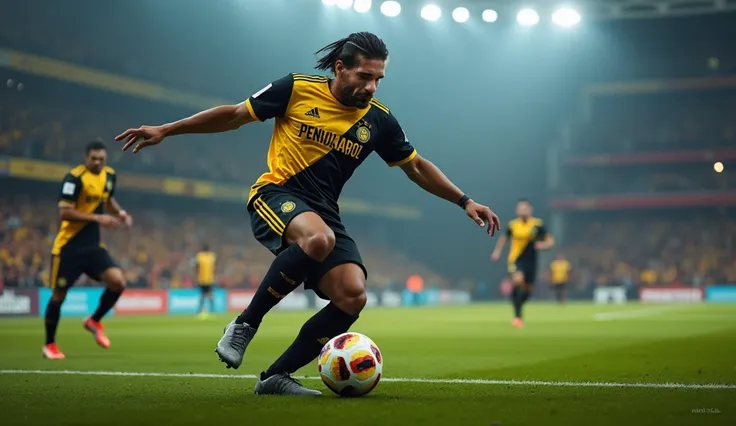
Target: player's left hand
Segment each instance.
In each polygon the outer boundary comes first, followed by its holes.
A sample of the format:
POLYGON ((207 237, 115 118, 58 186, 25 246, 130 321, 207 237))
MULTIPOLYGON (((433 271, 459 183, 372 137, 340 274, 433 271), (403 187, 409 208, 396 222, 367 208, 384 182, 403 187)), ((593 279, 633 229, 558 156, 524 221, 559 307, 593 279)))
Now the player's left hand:
POLYGON ((121 212, 119 215, 120 221, 121 219, 127 228, 128 228, 132 227, 133 223, 133 219, 131 215, 130 215, 125 212, 121 212))
POLYGON ((547 250, 551 248, 551 243, 547 241, 536 241, 534 245, 536 250, 542 251, 547 250))
POLYGON ((466 213, 479 227, 483 227, 487 225, 487 233, 494 237, 496 231, 500 229, 500 221, 498 217, 489 207, 476 203, 471 200, 466 204, 465 209, 466 213))

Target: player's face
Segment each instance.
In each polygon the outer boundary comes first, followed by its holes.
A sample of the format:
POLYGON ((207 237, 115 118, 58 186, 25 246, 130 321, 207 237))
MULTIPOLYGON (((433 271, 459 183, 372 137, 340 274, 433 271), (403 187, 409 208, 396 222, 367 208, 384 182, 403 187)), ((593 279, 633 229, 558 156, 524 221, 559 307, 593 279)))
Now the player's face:
POLYGON ((360 59, 358 63, 355 67, 348 69, 340 60, 336 65, 336 74, 342 98, 342 102, 347 105, 359 108, 363 108, 367 107, 378 87, 380 81, 384 76, 386 61, 375 59, 360 59))
POLYGON ((532 214, 532 208, 530 203, 526 202, 519 202, 517 205, 516 209, 516 213, 519 217, 526 218, 530 217, 532 214))
POLYGON ((107 154, 106 150, 92 150, 87 154, 86 159, 86 166, 92 173, 99 174, 105 166, 107 158, 107 154))

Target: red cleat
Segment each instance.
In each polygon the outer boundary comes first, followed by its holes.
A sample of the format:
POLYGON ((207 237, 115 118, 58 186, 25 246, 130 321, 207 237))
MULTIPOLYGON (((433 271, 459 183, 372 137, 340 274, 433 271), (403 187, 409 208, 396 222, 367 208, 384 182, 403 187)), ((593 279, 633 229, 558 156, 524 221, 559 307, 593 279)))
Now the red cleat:
POLYGON ((56 343, 51 343, 43 346, 42 351, 44 357, 48 359, 65 359, 65 355, 60 351, 56 343))
POLYGON ((110 341, 107 337, 104 332, 104 327, 101 322, 94 321, 90 316, 84 323, 84 328, 93 334, 98 345, 104 348, 109 348, 110 345, 110 341))
POLYGON ((512 323, 512 325, 513 327, 518 328, 522 328, 523 326, 523 321, 521 318, 515 317, 512 323))

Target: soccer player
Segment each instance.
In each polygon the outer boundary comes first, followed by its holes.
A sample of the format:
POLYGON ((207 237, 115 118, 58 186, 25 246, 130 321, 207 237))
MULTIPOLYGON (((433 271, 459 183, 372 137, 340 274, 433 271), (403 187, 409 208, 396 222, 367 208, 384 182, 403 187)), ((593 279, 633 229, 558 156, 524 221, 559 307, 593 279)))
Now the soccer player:
POLYGON ((125 130, 116 140, 125 141, 124 150, 134 146, 133 152, 159 143, 169 136, 194 133, 213 133, 234 130, 250 122, 276 119, 267 160, 269 169, 251 187, 248 208, 255 237, 276 256, 248 307, 226 327, 215 351, 228 368, 238 368, 265 315, 302 282, 320 297, 331 302, 304 324, 294 342, 260 377, 255 388, 256 394, 321 395, 319 391, 308 389, 290 376, 295 371, 313 361, 330 338, 349 330, 366 304, 365 284, 367 273, 355 242, 348 234, 339 216, 338 198, 344 185, 359 165, 374 151, 390 166, 400 167, 410 179, 428 192, 460 206, 469 217, 492 236, 500 228, 497 216, 487 207, 473 201, 452 183, 434 164, 418 155, 393 113, 373 95, 384 76, 388 50, 383 41, 371 32, 352 34, 319 50, 318 70, 330 70, 335 78, 292 73, 270 83, 240 104, 215 107, 174 123, 125 130))
POLYGON ((513 286, 511 296, 514 312, 513 326, 519 328, 523 327, 522 312, 522 307, 531 295, 536 276, 537 262, 537 252, 541 250, 547 250, 554 246, 554 238, 548 234, 542 220, 532 216, 532 203, 524 198, 517 202, 516 211, 517 217, 508 222, 506 233, 499 239, 491 257, 492 262, 498 261, 507 241, 511 240, 507 263, 508 269, 513 286))
POLYGON ((559 304, 564 304, 566 297, 566 288, 569 281, 572 268, 571 264, 562 253, 558 253, 556 259, 550 263, 550 282, 557 300, 559 304))
POLYGON ((201 296, 199 309, 199 313, 200 318, 206 318, 208 313, 205 309, 205 303, 209 301, 209 310, 212 310, 213 304, 213 288, 216 279, 215 274, 216 254, 212 252, 207 244, 203 244, 202 249, 196 254, 195 261, 198 285, 201 291, 201 296))
POLYGON ((52 292, 45 314, 46 343, 42 349, 43 355, 49 359, 64 359, 65 355, 58 348, 55 338, 62 305, 69 289, 81 275, 85 274, 94 280, 104 282, 107 288, 102 295, 97 310, 83 322, 84 328, 92 333, 98 345, 104 348, 110 347, 110 341, 105 334, 101 319, 112 309, 124 290, 126 282, 122 271, 116 264, 106 249, 101 246, 100 228, 117 229, 122 222, 130 228, 133 218, 125 212, 115 200, 116 175, 112 168, 106 166, 107 152, 105 144, 99 141, 93 141, 86 146, 85 164, 74 167, 63 179, 58 203, 61 225, 52 246, 52 263, 49 282, 52 292))

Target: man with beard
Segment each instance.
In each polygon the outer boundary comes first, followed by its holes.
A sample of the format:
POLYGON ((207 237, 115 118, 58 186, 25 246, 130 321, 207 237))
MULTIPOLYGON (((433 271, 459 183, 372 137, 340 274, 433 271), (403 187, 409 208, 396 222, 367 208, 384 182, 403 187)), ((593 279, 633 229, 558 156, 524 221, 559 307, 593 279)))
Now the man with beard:
POLYGON ((320 297, 331 302, 304 324, 294 342, 274 364, 261 374, 255 388, 256 394, 303 395, 321 395, 319 391, 307 389, 290 375, 314 360, 329 339, 349 330, 366 304, 365 284, 367 273, 356 245, 346 231, 339 216, 338 199, 343 186, 360 164, 375 150, 389 166, 400 166, 411 180, 430 193, 459 205, 470 218, 492 235, 500 228, 498 217, 487 207, 474 202, 454 185, 435 165, 419 156, 390 110, 373 96, 384 74, 389 51, 383 41, 371 32, 353 33, 319 50, 318 70, 332 72, 334 78, 292 73, 269 84, 239 105, 220 106, 170 124, 129 129, 116 138, 125 142, 124 151, 135 144, 134 152, 159 143, 168 136, 196 133, 217 133, 236 129, 247 123, 275 118, 274 130, 267 158, 269 171, 260 176, 250 190, 248 208, 255 237, 276 256, 249 306, 226 327, 215 351, 228 368, 238 368, 265 315, 302 282, 320 297))

